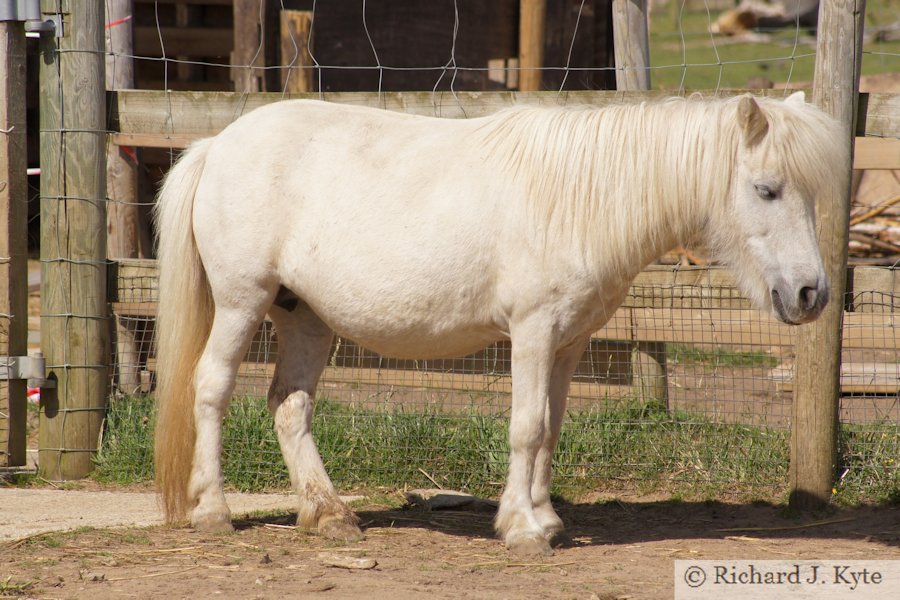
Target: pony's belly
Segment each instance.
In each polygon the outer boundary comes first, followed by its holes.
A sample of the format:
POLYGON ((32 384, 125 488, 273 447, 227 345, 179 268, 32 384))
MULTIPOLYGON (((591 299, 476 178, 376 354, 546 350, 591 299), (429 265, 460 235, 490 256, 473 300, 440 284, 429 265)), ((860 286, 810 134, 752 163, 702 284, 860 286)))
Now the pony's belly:
POLYGON ((422 328, 393 328, 389 331, 372 331, 366 327, 351 327, 337 325, 333 327, 337 335, 351 340, 363 347, 386 357, 408 359, 435 359, 461 357, 474 353, 497 341, 509 337, 493 327, 465 328, 441 331, 427 331, 422 328))

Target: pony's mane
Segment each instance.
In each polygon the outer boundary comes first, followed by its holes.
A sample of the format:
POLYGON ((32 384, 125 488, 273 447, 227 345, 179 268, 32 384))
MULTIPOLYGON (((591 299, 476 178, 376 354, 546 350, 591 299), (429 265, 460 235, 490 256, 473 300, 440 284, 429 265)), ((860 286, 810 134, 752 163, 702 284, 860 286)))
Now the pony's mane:
MULTIPOLYGON (((737 119, 738 98, 713 100, 673 98, 661 101, 610 105, 605 107, 549 108, 515 107, 496 114, 481 130, 499 168, 525 183, 527 191, 526 210, 534 225, 531 230, 543 233, 545 244, 573 246, 584 260, 596 265, 600 258, 620 275, 633 261, 638 232, 650 232, 651 246, 639 249, 651 260, 696 233, 723 214, 732 188, 736 156, 741 134, 737 119)), ((813 192, 842 172, 833 156, 840 154, 832 120, 811 106, 759 98, 773 133, 765 138, 766 147, 782 154, 786 169, 805 191, 813 192)))

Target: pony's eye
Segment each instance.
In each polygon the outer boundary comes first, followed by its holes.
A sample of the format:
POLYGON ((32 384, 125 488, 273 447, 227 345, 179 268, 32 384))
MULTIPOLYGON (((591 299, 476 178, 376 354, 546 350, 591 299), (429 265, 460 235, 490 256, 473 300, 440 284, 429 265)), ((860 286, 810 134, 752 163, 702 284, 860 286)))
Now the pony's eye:
POLYGON ((778 195, 777 191, 773 190, 770 186, 762 184, 756 184, 755 187, 757 193, 759 197, 765 200, 773 200, 777 199, 778 195))

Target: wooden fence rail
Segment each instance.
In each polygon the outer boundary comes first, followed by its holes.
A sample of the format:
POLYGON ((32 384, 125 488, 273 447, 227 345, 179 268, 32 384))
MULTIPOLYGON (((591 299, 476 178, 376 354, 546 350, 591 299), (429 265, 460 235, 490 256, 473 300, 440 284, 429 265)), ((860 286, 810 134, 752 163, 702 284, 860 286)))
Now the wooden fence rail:
MULTIPOLYGON (((731 274, 722 267, 679 267, 651 266, 637 276, 624 302, 606 325, 595 333, 587 351, 592 373, 602 373, 607 386, 664 402, 667 398, 668 344, 694 345, 738 352, 794 347, 798 331, 750 307, 749 301, 742 297, 731 274)), ((900 270, 881 267, 854 267, 847 272, 851 290, 864 290, 850 294, 843 317, 843 348, 848 351, 863 350, 900 351, 900 270)), ((401 372, 417 370, 426 381, 432 368, 443 376, 439 385, 454 389, 475 389, 483 379, 471 374, 479 369, 469 358, 438 361, 389 361, 389 366, 373 353, 346 354, 337 349, 325 379, 361 385, 378 381, 384 385, 408 386, 410 379, 401 372)), ((157 263, 151 260, 122 260, 111 263, 108 283, 110 308, 113 315, 151 322, 156 313, 157 263)), ((844 393, 897 393, 900 387, 896 365, 848 364, 844 380, 844 393)), ((277 341, 264 348, 272 333, 267 330, 258 335, 246 360, 272 362, 277 352, 277 341)), ((493 374, 500 376, 485 386, 484 392, 501 392, 508 389, 509 355, 495 356, 493 374)), ((793 390, 793 370, 780 367, 769 374, 783 391, 793 390)), ((149 373, 144 376, 144 391, 149 391, 155 364, 151 353, 145 349, 146 359, 138 368, 149 373)), ((599 389, 576 382, 569 395, 580 398, 596 397, 599 389)), ((272 373, 246 367, 263 378, 272 373)), ((575 373, 582 381, 591 374, 586 371, 575 373)))
MULTIPOLYGON (((287 99, 326 99, 330 102, 358 105, 376 106, 389 110, 414 114, 455 118, 483 116, 514 105, 576 105, 587 104, 600 106, 612 103, 664 98, 670 95, 659 92, 582 91, 558 92, 459 92, 455 94, 424 92, 370 93, 309 93, 291 94, 269 93, 242 94, 231 92, 184 92, 137 90, 121 90, 111 93, 109 101, 112 111, 113 141, 116 145, 181 149, 198 139, 214 136, 241 115, 267 104, 287 99)), ((860 94, 859 123, 864 124, 857 133, 854 169, 900 169, 900 118, 900 94, 860 94)), ((719 96, 738 95, 740 90, 720 91, 719 96)), ((784 94, 769 90, 766 94, 774 96, 784 94)))

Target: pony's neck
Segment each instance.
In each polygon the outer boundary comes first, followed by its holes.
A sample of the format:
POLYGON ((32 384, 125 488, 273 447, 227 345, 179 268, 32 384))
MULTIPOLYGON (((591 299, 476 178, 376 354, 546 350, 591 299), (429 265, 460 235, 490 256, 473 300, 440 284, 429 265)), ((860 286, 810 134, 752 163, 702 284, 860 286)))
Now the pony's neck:
POLYGON ((535 229, 546 233, 545 243, 574 251, 608 275, 630 276, 679 243, 701 236, 728 194, 734 158, 734 129, 720 102, 673 100, 643 105, 615 105, 598 109, 514 109, 499 117, 489 139, 503 165, 516 178, 526 181, 526 207, 535 229))

